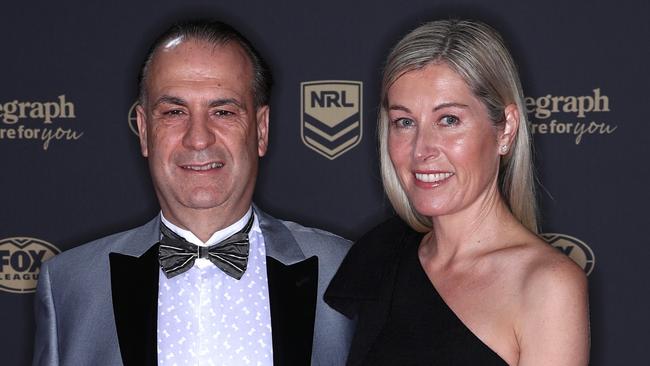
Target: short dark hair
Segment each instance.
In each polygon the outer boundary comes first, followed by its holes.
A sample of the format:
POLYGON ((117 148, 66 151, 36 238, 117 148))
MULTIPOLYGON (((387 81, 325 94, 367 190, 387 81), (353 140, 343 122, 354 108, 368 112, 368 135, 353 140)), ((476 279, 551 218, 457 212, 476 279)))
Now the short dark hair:
POLYGON ((146 83, 149 68, 155 53, 161 45, 165 44, 174 39, 181 37, 185 39, 204 41, 216 46, 221 46, 233 42, 242 48, 252 64, 253 78, 253 95, 256 108, 269 104, 271 90, 273 82, 270 70, 266 63, 248 39, 231 26, 223 22, 212 20, 199 19, 176 23, 161 34, 154 42, 148 52, 142 65, 138 79, 139 89, 139 103, 143 105, 146 97, 146 83))

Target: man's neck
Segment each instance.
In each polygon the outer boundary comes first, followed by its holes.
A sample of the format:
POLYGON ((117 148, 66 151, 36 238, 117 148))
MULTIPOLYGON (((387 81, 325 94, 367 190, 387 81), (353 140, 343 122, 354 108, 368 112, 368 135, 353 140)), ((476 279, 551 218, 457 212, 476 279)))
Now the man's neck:
POLYGON ((213 234, 230 226, 242 219, 253 207, 250 205, 243 209, 231 214, 207 215, 208 211, 204 211, 185 213, 182 216, 168 210, 162 209, 162 214, 166 220, 181 229, 189 231, 201 241, 205 243, 211 238, 213 234))

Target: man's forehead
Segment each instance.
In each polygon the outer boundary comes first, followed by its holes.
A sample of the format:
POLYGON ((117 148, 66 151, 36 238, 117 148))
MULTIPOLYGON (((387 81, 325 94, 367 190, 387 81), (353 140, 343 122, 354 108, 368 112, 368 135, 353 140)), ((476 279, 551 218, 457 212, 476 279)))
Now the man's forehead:
MULTIPOLYGON (((253 69, 249 59, 240 45, 235 42, 230 42, 223 44, 216 44, 203 40, 184 37, 175 37, 163 42, 152 58, 148 77, 145 81, 150 93, 147 93, 148 98, 158 99, 162 95, 181 96, 174 94, 186 88, 184 92, 191 90, 196 91, 213 89, 216 82, 220 89, 225 88, 235 92, 242 105, 248 105, 244 99, 253 98, 253 69)), ((157 104, 155 100, 149 100, 152 104, 157 104)))
POLYGON ((164 43, 155 51, 151 60, 149 75, 149 79, 156 79, 160 74, 184 70, 194 67, 206 71, 221 72, 242 79, 253 79, 254 75, 253 64, 243 48, 236 42, 217 43, 199 39, 189 38, 185 36, 175 37, 164 43))
MULTIPOLYGON (((152 63, 156 62, 161 56, 174 54, 179 55, 185 55, 196 52, 213 54, 210 56, 217 56, 228 55, 243 59, 249 64, 251 64, 250 60, 247 54, 244 50, 242 46, 235 41, 227 41, 223 42, 217 41, 212 41, 180 35, 162 43, 153 54, 152 59, 152 63)), ((211 60, 208 57, 207 61, 211 60)))

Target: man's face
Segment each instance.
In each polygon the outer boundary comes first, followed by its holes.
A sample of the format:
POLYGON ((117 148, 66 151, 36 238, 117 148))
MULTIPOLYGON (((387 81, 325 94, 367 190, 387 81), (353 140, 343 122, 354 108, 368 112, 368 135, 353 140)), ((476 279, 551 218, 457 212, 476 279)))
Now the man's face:
POLYGON ((224 224, 232 223, 243 215, 250 205, 256 178, 258 159, 266 153, 268 138, 268 106, 255 108, 252 87, 252 66, 241 47, 232 43, 218 46, 192 39, 169 42, 155 52, 146 81, 146 101, 136 110, 142 153, 148 160, 156 192, 165 217, 179 226, 187 227, 187 221, 204 214, 211 215, 224 224))

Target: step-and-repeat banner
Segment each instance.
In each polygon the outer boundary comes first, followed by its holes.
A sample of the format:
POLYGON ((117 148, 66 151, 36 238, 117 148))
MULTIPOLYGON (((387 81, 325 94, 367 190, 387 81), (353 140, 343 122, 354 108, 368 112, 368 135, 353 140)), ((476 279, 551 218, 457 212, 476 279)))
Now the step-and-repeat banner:
POLYGON ((0 243, 0 365, 25 365, 30 362, 34 327, 33 294, 42 261, 89 240, 142 224, 157 213, 158 208, 134 129, 137 70, 152 38, 175 19, 212 16, 233 24, 252 40, 271 64, 276 81, 271 104, 270 151, 262 161, 255 202, 275 216, 323 228, 353 239, 393 213, 380 185, 375 127, 381 66, 390 46, 411 29, 425 21, 453 17, 468 17, 483 20, 497 28, 504 36, 520 68, 534 140, 543 216, 543 238, 580 264, 589 276, 593 365, 647 365, 650 298, 650 213, 650 146, 650 70, 649 24, 650 6, 647 2, 605 1, 413 1, 409 0, 349 1, 344 0, 302 1, 141 1, 114 3, 73 0, 42 2, 6 1, 0 8, 0 243))

